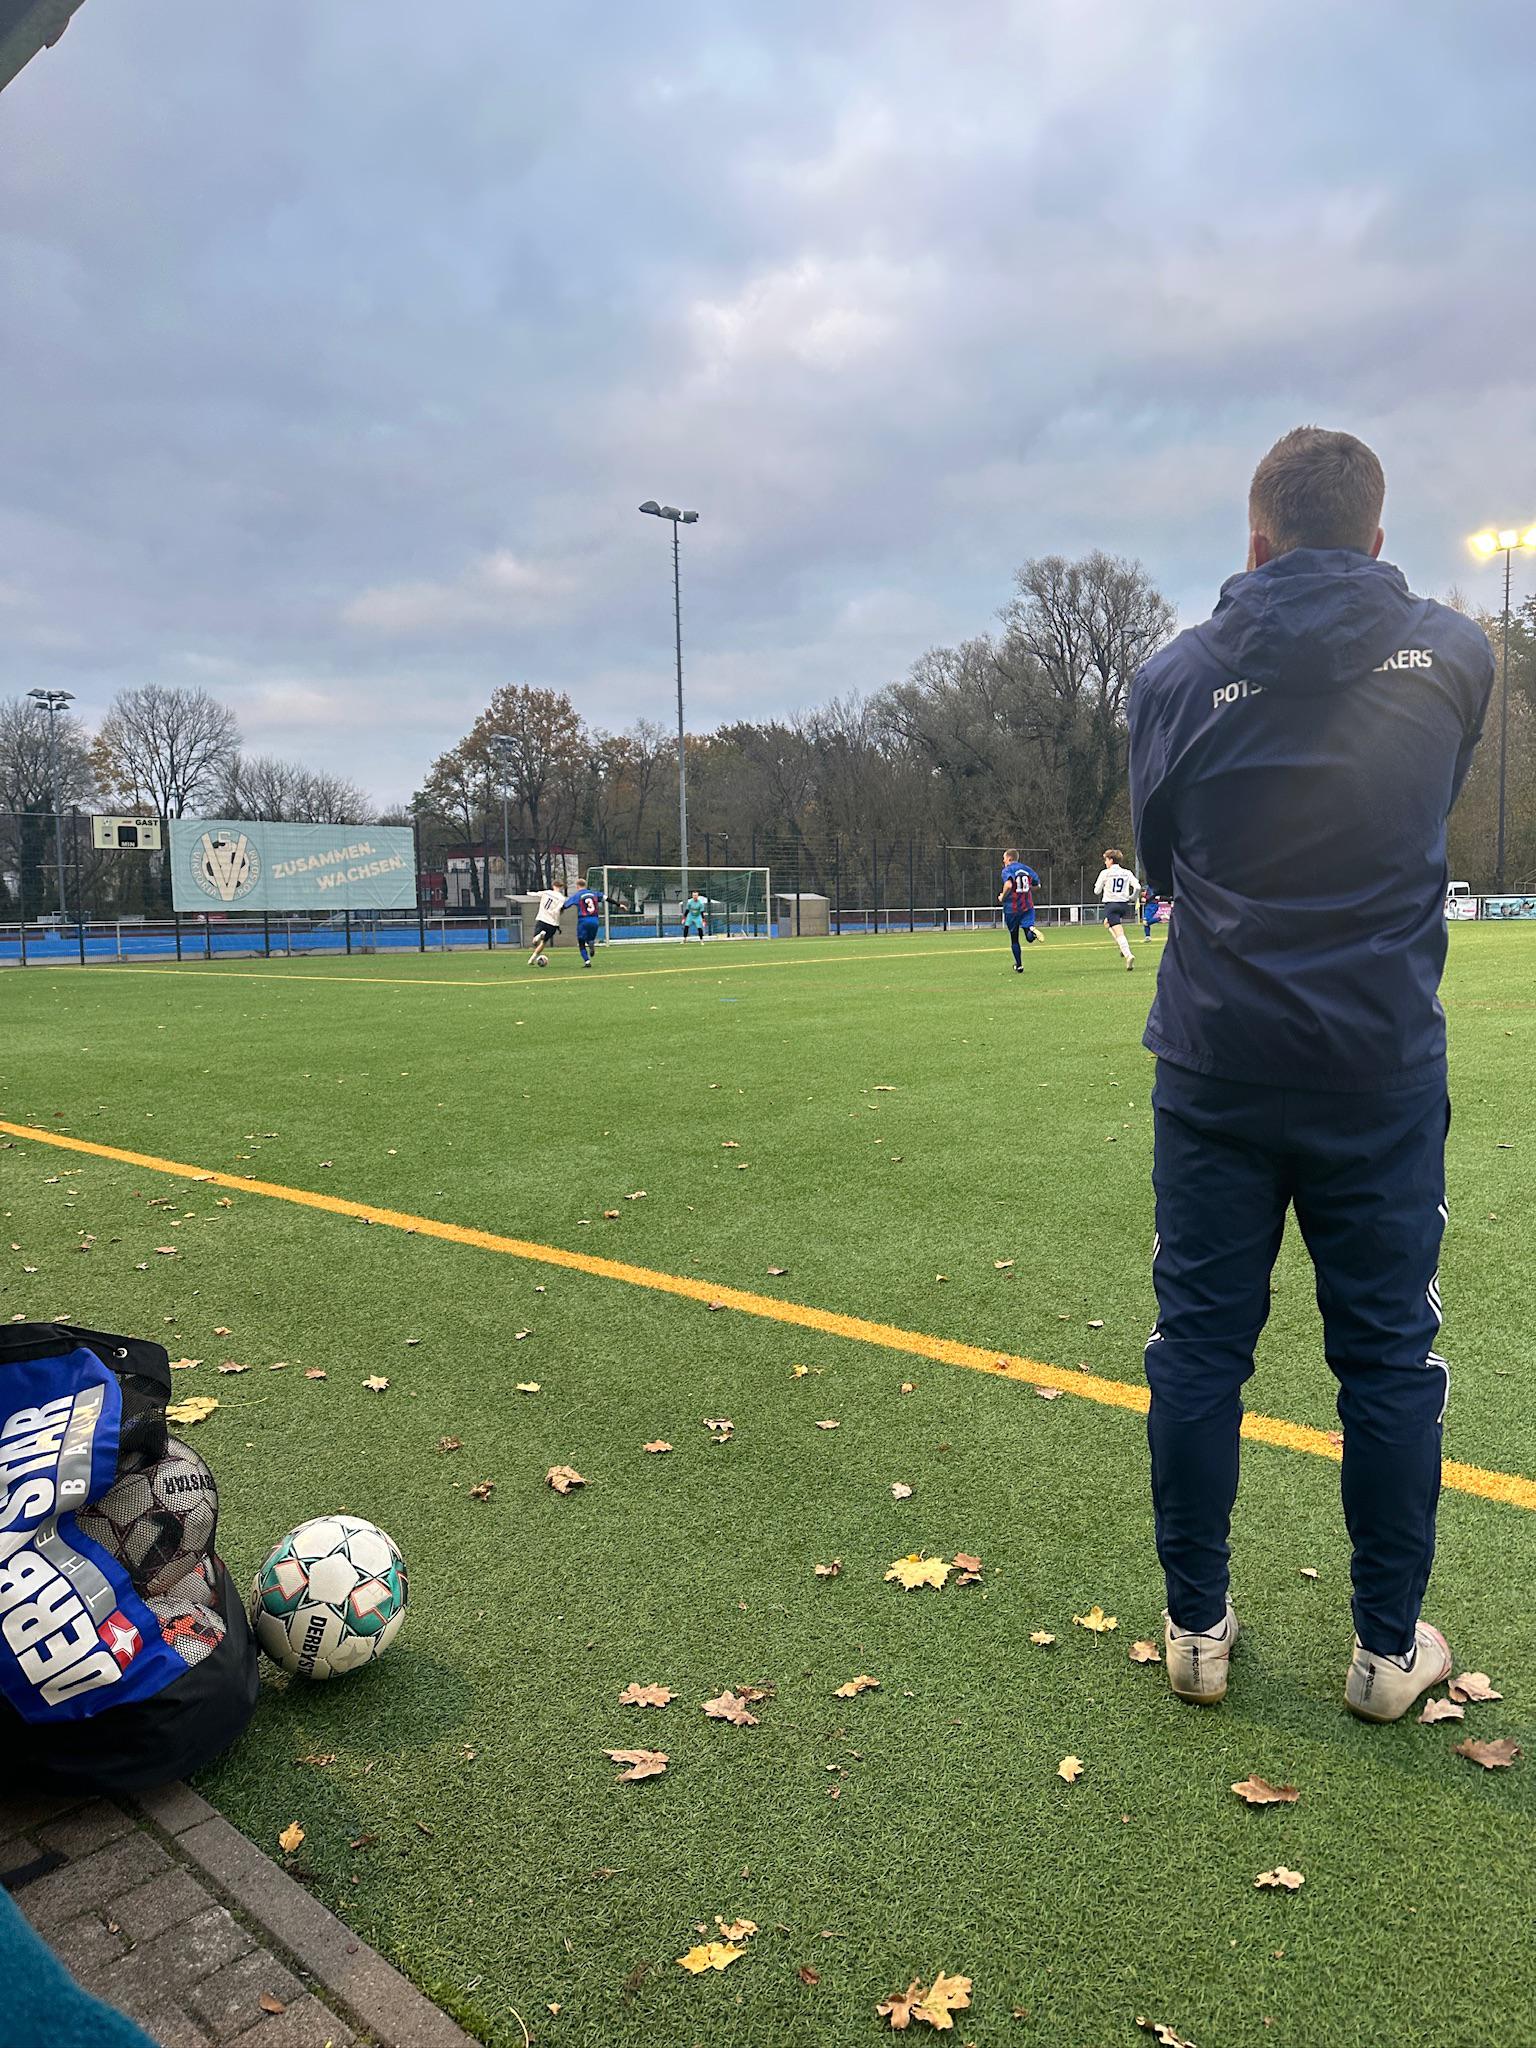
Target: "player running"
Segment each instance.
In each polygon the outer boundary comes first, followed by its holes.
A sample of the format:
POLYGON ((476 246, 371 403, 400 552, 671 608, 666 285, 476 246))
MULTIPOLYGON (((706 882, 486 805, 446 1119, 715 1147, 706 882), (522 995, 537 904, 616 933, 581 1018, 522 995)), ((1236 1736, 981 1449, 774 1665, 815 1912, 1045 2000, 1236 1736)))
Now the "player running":
POLYGON ((1023 972, 1020 934, 1028 944, 1036 943, 1039 937, 1035 927, 1034 889, 1040 885, 1040 877, 1019 859, 1018 848, 1006 848, 1000 877, 1002 885, 998 900, 1002 905, 1016 972, 1023 972))
POLYGON ((584 886, 565 898, 563 908, 575 908, 577 918, 576 935, 584 969, 593 965, 600 927, 600 912, 604 898, 602 894, 584 886))
POLYGON ((1129 970, 1134 968, 1134 957, 1123 927, 1126 918, 1134 918, 1140 885, 1135 875, 1123 865, 1123 855, 1119 849, 1111 848, 1103 853, 1104 868, 1094 883, 1094 893, 1103 903, 1103 922, 1108 926, 1129 970))
POLYGON ((566 900, 563 891, 550 887, 541 894, 535 916, 535 940, 528 964, 532 966, 547 967, 546 948, 558 940, 561 916, 566 900))
POLYGON ((707 936, 707 901, 695 887, 684 906, 683 939, 685 945, 689 936, 697 936, 701 943, 707 936))
POLYGON ((1160 897, 1149 887, 1143 891, 1140 912, 1144 933, 1144 941, 1150 941, 1162 907, 1160 897))

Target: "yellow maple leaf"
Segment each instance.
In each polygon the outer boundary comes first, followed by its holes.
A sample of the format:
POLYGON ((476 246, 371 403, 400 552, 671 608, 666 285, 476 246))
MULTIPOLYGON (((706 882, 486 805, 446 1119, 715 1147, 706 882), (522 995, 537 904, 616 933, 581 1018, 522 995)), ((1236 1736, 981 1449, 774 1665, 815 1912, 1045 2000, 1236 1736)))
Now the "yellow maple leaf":
POLYGON ((683 1956, 676 1959, 680 1967, 696 1975, 712 1969, 722 1971, 746 1952, 740 1947, 724 1941, 712 1941, 696 1945, 683 1956))
POLYGON ((723 1943, 743 1943, 758 1931, 758 1924, 749 1919, 739 1918, 727 1923, 719 1914, 714 1918, 723 1943))
POLYGON ((792 1377, 797 1379, 807 1376, 809 1372, 809 1368, 803 1364, 795 1364, 790 1368, 792 1377))
POLYGON ((1030 1637, 1031 1643, 1038 1646, 1046 1646, 1054 1644, 1057 1640, 1054 1634, 1044 1630, 1033 1631, 1030 1637))
POLYGON ((278 1836, 279 1845, 286 1854, 291 1855, 300 1847, 305 1839, 305 1830, 295 1821, 284 1829, 278 1836))
POLYGON ((1305 1881, 1302 1873, 1283 1866, 1279 1866, 1261 1873, 1254 1879, 1255 1888, 1285 1889, 1289 1891, 1298 1890, 1305 1881))
POLYGON ((1101 1634, 1116 1629, 1118 1624, 1116 1617, 1106 1615, 1101 1606, 1095 1603, 1086 1615, 1073 1615, 1074 1623, 1092 1632, 1101 1634))
POLYGON ((209 1396, 193 1396, 168 1406, 165 1412, 168 1420, 184 1426, 194 1426, 205 1421, 220 1404, 217 1399, 209 1396))
POLYGON ((884 1576, 887 1581, 895 1581, 910 1590, 926 1586, 942 1588, 951 1570, 950 1564, 940 1557, 925 1558, 916 1552, 895 1561, 884 1576))
POLYGON ((972 1980, 962 1975, 947 1975, 941 1971, 936 1977, 933 1984, 914 2007, 914 2015, 937 2030, 949 2030, 953 2028, 952 2011, 969 2008, 972 1980))
POLYGON ((880 1681, 867 1674, 861 1674, 836 1688, 833 1696, 841 1698, 853 1698, 866 1691, 879 1688, 880 1681))
POLYGON ((1057 1768, 1057 1774, 1068 1784, 1075 1783, 1085 1769, 1081 1759, 1074 1755, 1069 1755, 1063 1759, 1057 1768))

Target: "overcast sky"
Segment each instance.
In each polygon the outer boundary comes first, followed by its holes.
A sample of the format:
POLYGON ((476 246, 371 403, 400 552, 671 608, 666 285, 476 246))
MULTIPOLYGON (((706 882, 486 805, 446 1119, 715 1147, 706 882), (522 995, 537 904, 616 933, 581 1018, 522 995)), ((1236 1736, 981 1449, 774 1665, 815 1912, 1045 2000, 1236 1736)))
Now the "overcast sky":
POLYGON ((1536 48, 1515 7, 1422 0, 1288 5, 992 0, 572 0, 537 10, 508 0, 88 0, 65 36, 0 97, 0 694, 41 683, 73 690, 91 718, 129 683, 203 684, 232 704, 250 746, 306 756, 399 801, 503 680, 561 685, 594 724, 672 718, 669 529, 634 509, 651 495, 700 510, 682 545, 690 728, 789 710, 894 679, 928 646, 986 628, 1025 556, 1100 547, 1140 558, 1190 620, 1242 558, 1246 478, 1267 443, 1300 420, 1352 428, 1376 444, 1388 469, 1387 547, 1420 589, 1493 598, 1498 571, 1472 565, 1463 537, 1488 520, 1536 518, 1536 187, 1530 151, 1536 48))

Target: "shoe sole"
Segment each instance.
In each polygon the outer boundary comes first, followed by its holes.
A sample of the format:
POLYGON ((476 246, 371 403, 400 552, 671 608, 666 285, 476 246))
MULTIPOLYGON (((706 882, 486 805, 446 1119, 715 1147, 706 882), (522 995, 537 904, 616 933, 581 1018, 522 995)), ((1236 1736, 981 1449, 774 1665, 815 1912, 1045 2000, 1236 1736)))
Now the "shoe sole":
POLYGON ((1446 1681, 1455 1669, 1454 1660, 1450 1660, 1433 1679, 1426 1680, 1422 1687, 1395 1713, 1374 1713, 1367 1704, 1357 1703, 1349 1698, 1346 1690, 1345 1702, 1347 1709, 1357 1718, 1374 1725, 1390 1725, 1401 1720, 1436 1686, 1446 1681))
POLYGON ((1219 1704, 1226 1696, 1229 1685, 1224 1681, 1219 1691, 1207 1692, 1198 1692, 1184 1691, 1170 1682, 1170 1688, 1174 1696, 1184 1702, 1201 1706, 1219 1704))

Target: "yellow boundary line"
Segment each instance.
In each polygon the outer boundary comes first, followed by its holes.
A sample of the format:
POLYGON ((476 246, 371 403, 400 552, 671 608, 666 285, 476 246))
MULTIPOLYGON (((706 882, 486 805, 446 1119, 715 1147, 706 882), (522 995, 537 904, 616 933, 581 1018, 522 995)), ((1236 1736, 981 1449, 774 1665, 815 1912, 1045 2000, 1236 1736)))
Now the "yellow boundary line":
MULTIPOLYGON (((1 1120, 0 1131, 21 1140, 277 1200, 328 1213, 725 1308, 828 1335, 1052 1389, 1108 1407, 1145 1414, 1149 1397, 1144 1386, 1071 1371, 1035 1360, 698 1279, 307 1190, 217 1171, 1 1120)), ((1520 1509, 1536 1510, 1536 1480, 1447 1460, 1442 1479, 1447 1488, 1520 1509)), ((1326 1432, 1282 1419, 1248 1413, 1241 1428, 1245 1439, 1338 1462, 1342 1452, 1326 1432)))

